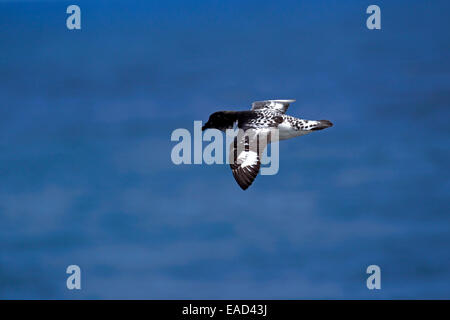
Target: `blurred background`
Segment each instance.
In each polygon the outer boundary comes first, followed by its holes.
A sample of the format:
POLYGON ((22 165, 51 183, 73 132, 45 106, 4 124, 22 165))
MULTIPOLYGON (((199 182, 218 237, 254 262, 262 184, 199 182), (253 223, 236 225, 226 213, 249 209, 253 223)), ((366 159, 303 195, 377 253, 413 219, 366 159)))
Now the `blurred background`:
POLYGON ((171 1, 0 1, 0 298, 5 299, 320 299, 344 299, 450 298, 450 151, 450 58, 450 5, 448 1, 236 1, 171 1), (193 120, 206 120, 213 111, 248 109, 253 100, 297 98, 288 111, 291 115, 311 119, 330 119, 334 128, 280 143, 280 171, 275 176, 260 176, 245 193, 237 186, 227 165, 174 165, 171 160, 171 132, 177 128, 193 129, 193 120), (66 267, 72 264, 81 266, 82 290, 66 289, 66 267), (81 7, 81 30, 66 29, 66 7, 72 3, 81 7), (381 30, 366 29, 366 8, 373 3, 381 7, 381 30), (366 268, 373 263, 381 267, 381 290, 366 289, 366 268))

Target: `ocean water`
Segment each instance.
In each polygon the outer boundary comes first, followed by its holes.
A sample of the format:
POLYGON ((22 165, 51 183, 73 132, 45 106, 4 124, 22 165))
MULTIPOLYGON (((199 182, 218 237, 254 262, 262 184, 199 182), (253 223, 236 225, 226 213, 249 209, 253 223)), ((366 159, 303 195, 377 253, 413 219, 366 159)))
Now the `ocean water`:
POLYGON ((450 126, 450 39, 449 4, 445 1, 376 1, 381 8, 382 30, 366 29, 368 1, 78 1, 82 14, 82 30, 69 31, 66 27, 68 1, 0 1, 0 299, 17 299, 349 299, 450 298, 450 126), (212 112, 223 109, 238 110, 248 109, 252 101, 273 98, 296 98, 287 113, 308 119, 329 119, 335 124, 332 128, 280 143, 280 170, 276 176, 259 176, 247 192, 239 189, 227 165, 173 165, 170 155, 174 144, 169 138, 175 128, 193 129, 193 120, 206 120, 212 112), (66 289, 66 267, 78 264, 82 273, 82 290, 66 289), (381 268, 381 290, 366 289, 366 268, 373 263, 381 268))

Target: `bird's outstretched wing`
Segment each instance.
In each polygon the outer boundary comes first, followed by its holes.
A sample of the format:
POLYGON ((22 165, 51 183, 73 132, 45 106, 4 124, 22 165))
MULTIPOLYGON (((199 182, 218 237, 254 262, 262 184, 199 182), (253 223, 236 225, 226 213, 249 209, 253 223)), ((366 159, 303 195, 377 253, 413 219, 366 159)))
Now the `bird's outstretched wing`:
POLYGON ((230 146, 230 166, 234 177, 236 181, 243 190, 245 190, 251 185, 258 174, 260 169, 261 162, 260 160, 265 149, 268 143, 268 132, 265 130, 248 129, 243 135, 238 135, 230 146))
POLYGON ((291 103, 297 101, 295 100, 266 100, 264 101, 257 101, 252 103, 252 110, 270 109, 273 110, 278 111, 284 114, 287 110, 290 104, 291 103))

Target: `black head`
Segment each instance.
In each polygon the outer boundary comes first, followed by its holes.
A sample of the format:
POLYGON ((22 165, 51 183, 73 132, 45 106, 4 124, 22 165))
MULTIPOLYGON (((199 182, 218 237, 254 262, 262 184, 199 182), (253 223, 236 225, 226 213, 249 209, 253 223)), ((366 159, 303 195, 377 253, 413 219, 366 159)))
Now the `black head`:
POLYGON ((210 115, 209 119, 202 128, 202 132, 203 131, 207 129, 212 128, 224 131, 227 129, 233 128, 234 123, 237 119, 237 117, 236 112, 230 111, 219 111, 210 115))

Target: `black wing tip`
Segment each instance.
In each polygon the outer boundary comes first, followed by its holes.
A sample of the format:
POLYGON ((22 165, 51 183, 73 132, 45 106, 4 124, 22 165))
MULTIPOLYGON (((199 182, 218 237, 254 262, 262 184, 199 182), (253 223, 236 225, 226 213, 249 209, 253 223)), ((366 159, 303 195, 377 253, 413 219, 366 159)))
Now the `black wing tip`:
POLYGON ((243 191, 244 189, 244 191, 248 189, 248 187, 252 184, 248 185, 243 185, 238 183, 238 184, 243 191))
POLYGON ((238 184, 241 188, 243 190, 249 189, 250 184, 251 186, 253 182, 258 174, 260 167, 259 161, 258 164, 254 166, 256 167, 250 168, 249 167, 248 171, 244 171, 241 166, 236 167, 236 165, 229 165, 232 169, 233 176, 238 184))
POLYGON ((242 190, 246 190, 252 183, 252 181, 248 181, 243 177, 241 172, 239 172, 239 168, 232 170, 233 174, 233 175, 237 183, 241 188, 242 190))
POLYGON ((249 183, 240 179, 237 179, 237 177, 235 177, 236 181, 241 188, 243 190, 247 190, 252 183, 254 181, 249 182, 249 183))

